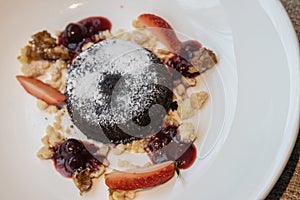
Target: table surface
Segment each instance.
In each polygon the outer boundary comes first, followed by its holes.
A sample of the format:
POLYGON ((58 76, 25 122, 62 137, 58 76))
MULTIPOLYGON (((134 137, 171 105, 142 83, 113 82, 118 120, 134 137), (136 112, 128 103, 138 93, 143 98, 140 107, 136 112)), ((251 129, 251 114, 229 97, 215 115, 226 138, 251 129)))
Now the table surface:
MULTIPOLYGON (((298 134, 297 140, 294 148, 287 164, 284 170, 276 184, 272 190, 267 197, 266 200, 274 200, 278 199, 285 200, 300 200, 300 161, 299 157, 300 151, 300 134, 298 134)), ((299 40, 300 42, 300 0, 281 0, 281 2, 285 8, 293 24, 299 40)))

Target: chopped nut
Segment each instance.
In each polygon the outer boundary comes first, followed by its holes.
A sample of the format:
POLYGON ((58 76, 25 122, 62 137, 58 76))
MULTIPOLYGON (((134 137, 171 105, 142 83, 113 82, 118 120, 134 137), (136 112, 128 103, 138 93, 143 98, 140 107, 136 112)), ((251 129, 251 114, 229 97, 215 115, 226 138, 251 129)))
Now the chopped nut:
POLYGON ((53 126, 55 129, 56 130, 63 130, 63 127, 60 122, 55 122, 54 121, 53 126))
POLYGON ((100 166, 98 170, 95 171, 90 173, 90 177, 93 178, 98 178, 102 175, 103 175, 106 169, 105 166, 100 166))
POLYGON ((64 138, 60 133, 56 132, 55 133, 55 134, 50 135, 49 140, 50 145, 53 146, 57 144, 58 143, 59 143, 64 140, 64 138))
POLYGON ((125 194, 125 200, 127 198, 129 200, 133 200, 136 196, 136 192, 134 191, 127 191, 125 194))
POLYGON ((176 88, 176 90, 179 96, 180 95, 181 96, 185 94, 185 88, 183 84, 179 84, 176 88))
POLYGON ((84 192, 89 191, 92 185, 92 178, 90 176, 90 170, 88 169, 84 170, 80 170, 75 172, 72 177, 73 181, 78 189, 80 190, 80 194, 81 196, 84 192))
POLYGON ((167 124, 171 126, 179 126, 179 123, 175 116, 176 115, 172 113, 171 115, 167 115, 165 118, 164 122, 166 123, 164 124, 167 124))
POLYGON ((188 78, 182 77, 182 82, 185 87, 191 87, 195 86, 197 82, 196 83, 196 79, 192 78, 188 78))
POLYGON ((210 50, 205 48, 200 48, 199 51, 195 52, 194 55, 194 56, 191 62, 196 69, 201 73, 202 73, 216 65, 218 61, 217 62, 217 58, 213 51, 210 50))
POLYGON ((201 92, 197 93, 193 93, 190 97, 190 100, 191 104, 194 109, 201 109, 208 98, 208 94, 205 92, 201 92))
MULTIPOLYGON (((95 44, 93 42, 89 42, 85 44, 84 44, 82 48, 82 51, 85 51, 86 50, 93 45, 95 44)), ((100 40, 100 38, 97 39, 100 40)), ((99 37, 99 36, 98 35, 98 37, 99 37)))
POLYGON ((108 30, 104 30, 106 31, 103 31, 99 33, 97 34, 99 35, 94 36, 97 38, 93 38, 97 41, 98 41, 111 38, 113 37, 113 34, 108 30))
POLYGON ((135 199, 136 195, 136 191, 131 191, 115 190, 109 190, 109 200, 131 200, 135 199))
POLYGON ((41 140, 44 145, 49 146, 50 146, 49 139, 49 135, 45 135, 44 138, 43 136, 41 140))
POLYGON ((55 117, 56 122, 62 122, 63 113, 61 112, 59 112, 55 117))
POLYGON ((26 76, 37 77, 43 75, 47 72, 49 68, 51 63, 49 61, 39 60, 34 60, 29 63, 25 63, 21 62, 23 64, 21 68, 22 74, 23 72, 26 76))
POLYGON ((97 153, 103 156, 107 156, 107 153, 108 155, 110 148, 108 147, 110 146, 104 145, 100 147, 97 153))
POLYGON ((71 132, 72 131, 68 128, 66 128, 65 131, 66 134, 70 134, 71 132))
POLYGON ((25 63, 29 64, 32 60, 48 60, 53 61, 58 59, 69 60, 70 58, 68 51, 63 47, 61 46, 57 46, 56 39, 51 36, 51 34, 46 31, 42 31, 32 35, 32 39, 33 40, 29 41, 29 45, 25 46, 21 51, 21 55, 17 58, 19 59, 21 63, 25 63))
POLYGON ((191 142, 195 140, 196 136, 194 133, 194 127, 192 123, 184 123, 180 125, 178 129, 180 135, 180 139, 185 142, 191 142))
POLYGON ((138 28, 144 28, 145 26, 138 20, 133 20, 132 25, 133 27, 138 28))
POLYGON ((49 159, 53 157, 54 153, 48 146, 44 146, 37 152, 37 156, 41 159, 49 159))
POLYGON ((62 75, 61 72, 61 70, 57 68, 54 68, 51 72, 51 79, 52 81, 56 81, 60 79, 62 75))
MULTIPOLYGON (((113 154, 116 155, 120 155, 125 152, 125 149, 115 148, 113 148, 112 151, 113 154)), ((118 146, 117 145, 117 147, 118 147, 118 146)))
POLYGON ((37 105, 39 109, 43 110, 47 109, 49 105, 45 102, 41 100, 37 100, 37 105))
POLYGON ((55 132, 55 130, 52 126, 48 125, 46 129, 46 133, 48 136, 54 134, 55 132))
POLYGON ((49 105, 47 109, 45 111, 50 114, 56 113, 58 110, 57 106, 53 105, 49 105))
POLYGON ((55 68, 62 70, 67 68, 67 65, 66 61, 59 59, 60 60, 56 60, 55 64, 55 68))
POLYGON ((181 119, 187 119, 191 117, 195 114, 195 110, 193 109, 189 98, 185 99, 181 104, 179 104, 178 110, 179 116, 180 114, 181 119))

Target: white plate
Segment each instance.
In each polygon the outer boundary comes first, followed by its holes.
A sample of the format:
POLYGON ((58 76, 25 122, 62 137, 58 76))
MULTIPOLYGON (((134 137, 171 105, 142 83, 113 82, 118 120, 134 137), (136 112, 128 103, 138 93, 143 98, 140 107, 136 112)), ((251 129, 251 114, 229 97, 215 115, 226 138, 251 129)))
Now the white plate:
POLYGON ((26 44, 32 34, 43 29, 49 30, 53 33, 64 28, 67 23, 77 21, 87 16, 101 15, 109 18, 113 24, 113 30, 120 28, 130 29, 131 21, 141 13, 148 12, 157 14, 168 20, 176 30, 198 40, 216 52, 220 60, 219 66, 202 77, 210 93, 211 99, 199 122, 203 133, 199 145, 198 159, 192 168, 182 172, 183 179, 175 179, 159 187, 139 193, 137 199, 193 199, 196 195, 198 199, 262 199, 267 195, 279 176, 288 159, 298 133, 299 109, 299 52, 298 43, 290 22, 279 1, 258 0, 254 1, 209 0, 169 1, 150 0, 112 1, 95 1, 71 0, 49 1, 27 0, 28 1, 4 0, 0 8, 1 46, 1 98, 0 102, 1 140, 0 152, 1 158, 1 199, 106 199, 108 194, 103 179, 99 179, 90 193, 81 198, 70 179, 63 178, 55 170, 50 161, 40 161, 35 154, 42 145, 39 139, 43 136, 47 121, 43 120, 44 115, 36 108, 34 98, 26 94, 16 81, 15 75, 20 74, 18 61, 16 59, 20 48, 26 44))

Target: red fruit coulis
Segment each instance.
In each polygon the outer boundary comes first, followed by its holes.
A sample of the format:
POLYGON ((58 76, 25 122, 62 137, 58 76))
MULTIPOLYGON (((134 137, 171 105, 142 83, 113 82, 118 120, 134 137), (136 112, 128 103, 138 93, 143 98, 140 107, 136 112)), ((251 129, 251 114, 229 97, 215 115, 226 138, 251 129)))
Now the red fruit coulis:
POLYGON ((148 154, 153 163, 161 163, 167 161, 175 161, 180 169, 186 169, 190 167, 195 162, 197 153, 195 145, 191 142, 184 142, 180 140, 178 130, 176 126, 169 126, 164 128, 156 134, 150 137, 147 148, 148 154))
POLYGON ((199 50, 202 46, 198 41, 192 40, 187 40, 189 41, 182 42, 181 45, 180 49, 165 63, 167 67, 174 69, 180 74, 174 73, 172 74, 174 79, 180 79, 181 75, 188 78, 192 78, 197 76, 201 73, 197 72, 191 72, 189 71, 193 66, 191 62, 194 56, 194 53, 199 50))

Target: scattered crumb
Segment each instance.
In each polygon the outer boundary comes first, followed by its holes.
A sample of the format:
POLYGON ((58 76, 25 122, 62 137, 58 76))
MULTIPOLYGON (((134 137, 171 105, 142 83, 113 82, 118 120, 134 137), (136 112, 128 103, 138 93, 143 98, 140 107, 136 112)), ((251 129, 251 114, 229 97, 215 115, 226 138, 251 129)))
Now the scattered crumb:
POLYGON ((190 100, 191 104, 194 109, 199 109, 197 110, 201 109, 208 98, 208 94, 205 92, 201 92, 197 93, 193 93, 190 97, 190 100))
POLYGON ((195 140, 196 138, 196 136, 194 132, 194 127, 192 123, 188 122, 186 123, 184 123, 179 126, 178 130, 180 135, 180 139, 185 142, 191 142, 195 140))
POLYGON ((185 94, 186 90, 183 84, 179 84, 175 89, 177 93, 179 96, 183 96, 185 94))
POLYGON ((109 200, 131 200, 135 199, 136 195, 136 191, 130 191, 114 190, 109 190, 109 200))
POLYGON ((51 114, 57 113, 58 109, 59 110, 57 106, 53 105, 49 105, 45 110, 46 113, 51 114))
POLYGON ((100 147, 98 151, 98 154, 105 156, 107 156, 110 150, 110 147, 106 145, 104 145, 100 147))
POLYGON ((49 124, 46 129, 46 134, 45 136, 41 138, 41 142, 45 145, 38 151, 37 156, 41 159, 48 159, 52 158, 52 157, 54 153, 52 149, 50 148, 52 147, 59 143, 61 143, 65 138, 51 126, 49 124))
POLYGON ((197 82, 195 78, 188 78, 182 77, 181 80, 182 84, 187 88, 189 87, 193 87, 196 86, 197 82))
POLYGON ((94 44, 93 42, 89 42, 85 44, 84 44, 82 48, 82 51, 85 51, 86 50, 94 44))
POLYGON ((85 192, 89 191, 92 186, 92 178, 90 177, 90 173, 89 169, 85 169, 87 170, 81 170, 77 171, 73 174, 72 179, 77 188, 80 190, 80 195, 81 195, 85 192))
POLYGON ((37 107, 41 110, 46 110, 47 109, 49 105, 45 102, 41 100, 38 99, 37 102, 37 107))
POLYGON ((200 48, 200 50, 194 53, 194 56, 191 62, 196 69, 201 73, 205 72, 206 70, 211 68, 217 64, 217 58, 215 54, 210 50, 203 47, 204 48, 200 48))
POLYGON ((65 131, 65 133, 69 135, 71 132, 72 131, 68 128, 66 128, 65 131))
POLYGON ((177 126, 177 128, 180 124, 180 117, 178 115, 177 111, 172 111, 165 117, 164 122, 164 123, 169 125, 172 126, 177 126))
POLYGON ((133 27, 138 29, 141 28, 145 28, 145 27, 141 22, 137 20, 133 20, 132 25, 133 27))
POLYGON ((37 157, 39 157, 41 159, 48 159, 53 158, 51 157, 55 154, 54 153, 51 149, 50 150, 48 146, 43 146, 37 153, 37 157))
POLYGON ((21 70, 24 75, 32 77, 37 77, 45 74, 48 70, 51 64, 51 62, 43 60, 36 60, 28 63, 25 60, 23 64, 22 62, 21 70))
POLYGON ((139 139, 141 140, 137 140, 124 144, 120 144, 116 145, 116 147, 111 149, 112 153, 115 155, 119 155, 126 151, 128 152, 135 153, 145 153, 145 139, 139 139))
POLYGON ((183 119, 187 119, 191 117, 195 114, 195 111, 192 106, 189 98, 188 98, 186 99, 185 99, 182 103, 178 105, 178 113, 182 120, 183 119))
POLYGON ((124 147, 126 146, 122 144, 118 144, 115 148, 112 148, 111 152, 115 155, 120 155, 125 152, 126 147, 124 147))

